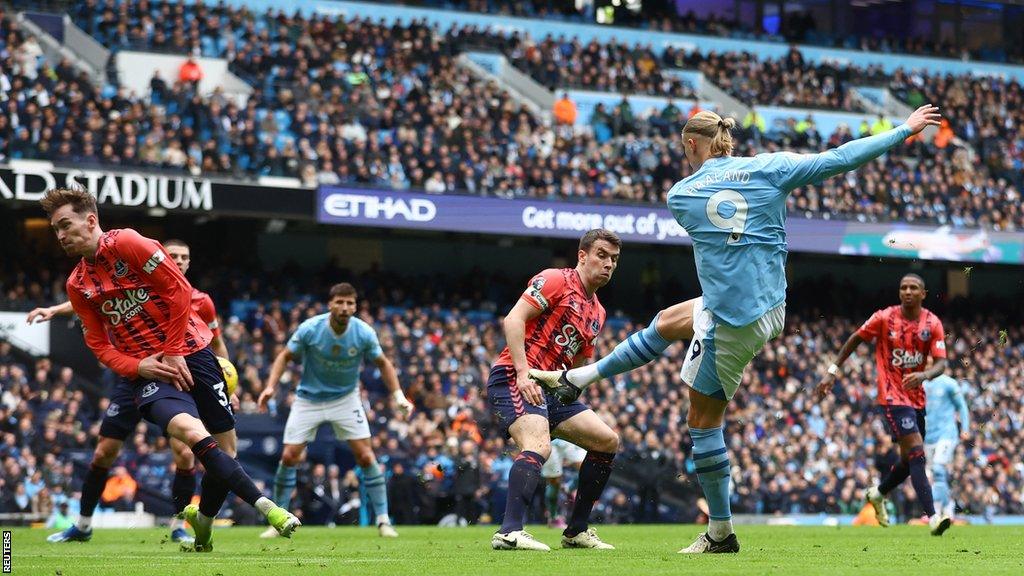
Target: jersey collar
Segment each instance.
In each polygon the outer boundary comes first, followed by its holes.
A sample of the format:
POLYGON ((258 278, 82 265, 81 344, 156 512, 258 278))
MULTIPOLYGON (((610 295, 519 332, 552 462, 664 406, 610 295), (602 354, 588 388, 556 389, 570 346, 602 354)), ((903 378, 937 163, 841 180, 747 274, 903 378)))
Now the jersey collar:
POLYGON ((593 295, 588 296, 587 293, 586 288, 582 281, 579 271, 575 268, 573 268, 573 277, 575 280, 575 289, 579 292, 585 297, 586 297, 588 302, 593 301, 596 296, 596 289, 593 295))

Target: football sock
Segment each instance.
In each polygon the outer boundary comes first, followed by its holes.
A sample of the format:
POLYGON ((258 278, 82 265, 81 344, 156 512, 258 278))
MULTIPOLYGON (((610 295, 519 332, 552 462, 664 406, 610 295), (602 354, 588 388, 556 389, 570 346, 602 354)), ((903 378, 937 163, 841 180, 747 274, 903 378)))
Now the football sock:
POLYGON ((908 464, 901 460, 894 465, 879 486, 879 490, 882 495, 886 495, 894 489, 900 484, 909 476, 910 472, 908 464))
POLYGON ((731 520, 713 520, 709 520, 708 534, 713 541, 720 542, 734 532, 733 524, 731 520))
POLYGON ((208 436, 192 446, 192 450, 198 460, 202 463, 206 470, 206 474, 225 485, 225 489, 233 492, 243 500, 251 505, 255 505, 256 501, 261 498, 262 494, 238 462, 220 449, 212 436, 208 436))
POLYGON ((932 491, 926 472, 926 457, 922 446, 916 446, 910 450, 908 457, 911 481, 917 496, 918 500, 927 516, 932 517, 935 513, 935 509, 932 491))
POLYGON ((573 507, 569 524, 563 535, 571 537, 587 530, 590 515, 595 502, 599 499, 607 483, 612 470, 612 464, 615 454, 603 452, 588 451, 579 471, 579 485, 573 507))
POLYGON ((375 462, 367 466, 361 468, 364 486, 366 489, 367 495, 378 518, 382 516, 388 517, 388 506, 386 490, 386 483, 384 475, 378 463, 375 462))
POLYGON ((229 490, 225 484, 208 473, 203 475, 200 494, 199 511, 204 515, 210 518, 215 518, 227 497, 229 490))
POLYGON ((540 454, 530 451, 522 451, 515 459, 509 475, 509 487, 503 523, 498 532, 505 534, 523 529, 527 509, 541 479, 540 470, 545 459, 540 454))
POLYGON ((267 514, 277 506, 273 501, 268 498, 260 496, 253 505, 263 516, 267 516, 267 514))
POLYGON ((934 503, 936 509, 946 511, 949 501, 949 488, 946 468, 943 466, 934 466, 932 470, 934 482, 932 486, 932 491, 934 503))
POLYGON ((693 441, 693 459, 697 476, 709 508, 709 533, 716 541, 728 536, 732 529, 731 524, 730 485, 731 466, 724 439, 723 426, 712 428, 690 428, 690 434, 693 441))
POLYGON ((91 528, 91 516, 82 516, 80 515, 76 523, 77 528, 82 531, 89 531, 91 528))
POLYGON ((567 379, 578 388, 583 388, 603 378, 609 378, 629 371, 651 362, 658 358, 672 342, 665 339, 657 332, 656 328, 659 312, 646 328, 632 334, 625 340, 617 345, 610 354, 602 358, 598 362, 567 371, 567 379))
POLYGON ((172 498, 175 514, 179 513, 190 503, 196 488, 196 470, 193 466, 191 469, 176 470, 171 489, 172 498))
POLYGON ((297 482, 297 468, 293 466, 287 466, 283 463, 279 463, 274 478, 273 499, 283 508, 290 509, 291 498, 297 482))
POLYGON ((87 474, 82 487, 82 493, 80 505, 80 515, 77 524, 78 528, 82 530, 88 530, 91 525, 91 518, 97 505, 101 495, 104 489, 109 472, 109 468, 99 466, 92 464, 87 474))

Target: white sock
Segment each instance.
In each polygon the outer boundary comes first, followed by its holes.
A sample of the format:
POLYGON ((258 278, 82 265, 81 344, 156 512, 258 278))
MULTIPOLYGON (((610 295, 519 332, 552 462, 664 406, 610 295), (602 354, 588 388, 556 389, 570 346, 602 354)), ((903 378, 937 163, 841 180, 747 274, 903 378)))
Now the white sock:
POLYGON ((386 524, 390 525, 390 519, 388 515, 380 514, 376 516, 376 523, 378 526, 382 524, 386 524))
POLYGON ((569 382, 581 389, 586 387, 593 383, 602 379, 597 367, 596 361, 581 367, 569 370, 566 376, 569 382))
POLYGON ((265 516, 273 509, 277 507, 273 501, 266 497, 261 497, 256 501, 255 506, 259 512, 265 516))
POLYGON ((733 525, 731 520, 715 520, 713 519, 709 521, 708 533, 711 538, 717 542, 722 541, 734 532, 733 525))
POLYGON ((91 528, 91 516, 79 516, 78 520, 76 524, 77 528, 82 531, 89 531, 91 528))

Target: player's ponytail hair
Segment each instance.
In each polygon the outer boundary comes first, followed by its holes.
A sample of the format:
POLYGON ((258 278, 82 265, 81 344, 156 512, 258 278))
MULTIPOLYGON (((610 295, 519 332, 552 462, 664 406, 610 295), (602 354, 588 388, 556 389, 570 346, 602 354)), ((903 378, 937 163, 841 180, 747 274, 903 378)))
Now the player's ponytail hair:
POLYGON ((703 136, 710 141, 710 157, 730 156, 733 151, 733 143, 731 132, 737 122, 732 118, 723 118, 712 111, 700 111, 690 118, 686 123, 683 129, 683 141, 694 136, 703 136))

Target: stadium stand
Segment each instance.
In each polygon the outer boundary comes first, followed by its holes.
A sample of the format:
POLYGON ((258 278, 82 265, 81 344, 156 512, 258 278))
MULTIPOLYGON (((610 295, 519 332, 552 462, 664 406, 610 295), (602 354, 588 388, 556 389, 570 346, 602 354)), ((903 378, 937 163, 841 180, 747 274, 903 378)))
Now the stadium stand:
MULTIPOLYGON (((685 117, 678 108, 653 115, 621 103, 612 110, 600 108, 587 120, 594 132, 560 133, 532 116, 494 86, 477 82, 450 59, 464 45, 508 40, 472 30, 449 31, 442 42, 421 24, 395 29, 354 20, 331 34, 326 19, 311 21, 288 17, 255 16, 228 8, 139 3, 115 11, 87 1, 74 14, 77 22, 111 47, 138 46, 230 56, 233 70, 258 88, 244 109, 215 95, 203 99, 190 84, 154 77, 149 95, 138 96, 110 87, 98 92, 66 63, 30 65, 39 59, 31 39, 24 39, 10 19, 4 19, 5 37, 15 38, 4 75, 17 97, 7 100, 12 114, 0 120, 3 157, 11 159, 42 158, 62 162, 185 169, 197 174, 301 176, 309 183, 342 183, 516 196, 562 196, 660 203, 670 181, 687 174, 676 133, 685 117), (273 25, 283 17, 282 26, 308 30, 309 49, 286 48, 273 25), (330 45, 379 45, 376 54, 332 51, 330 45), (226 41, 211 33, 228 21, 237 32, 226 41), (153 13, 168 15, 146 36, 153 13), (188 45, 169 44, 161 38, 192 37, 188 45), (414 39, 406 49, 393 39, 398 36, 414 39), (260 51, 252 47, 255 39, 267 40, 260 51), (356 64, 326 65, 339 60, 356 64)), ((995 79, 944 79, 898 71, 890 82, 895 93, 912 105, 926 95, 950 102, 953 134, 973 145, 980 159, 958 158, 948 138, 918 147, 915 170, 899 170, 888 191, 879 191, 872 174, 857 173, 855 186, 865 196, 829 203, 816 200, 829 195, 809 189, 796 192, 792 210, 809 215, 854 216, 869 220, 901 217, 958 225, 1012 229, 1022 225, 1017 202, 1024 145, 1019 133, 1019 85, 995 79), (982 115, 996 109, 1013 111, 999 128, 982 115), (986 86, 991 89, 984 100, 962 97, 986 86), (930 203, 907 202, 928 195, 930 203)), ((701 68, 708 78, 764 78, 757 82, 722 82, 735 96, 759 102, 845 107, 844 83, 831 68, 806 66, 796 49, 782 62, 759 62, 748 55, 682 56, 668 49, 661 59, 701 68)), ((842 131, 823 137, 805 122, 750 131, 744 152, 772 150, 774 144, 809 149, 840 143, 848 137, 842 131)), ((515 46, 506 53, 526 67, 565 69, 560 59, 580 61, 581 52, 607 53, 609 47, 548 41, 525 50, 515 46)), ((612 69, 644 70, 651 53, 633 54, 625 46, 616 46, 612 69)), ((633 74, 611 72, 597 83, 612 86, 620 79, 644 90, 633 74)), ((650 89, 662 91, 665 80, 653 69, 650 89)), ((866 70, 863 75, 877 77, 878 71, 866 70)), ((843 188, 831 180, 825 188, 843 188)))
MULTIPOLYGON (((819 30, 811 14, 800 10, 790 11, 779 32, 773 34, 761 29, 756 30, 725 17, 711 14, 701 19, 691 9, 683 12, 669 2, 644 5, 644 11, 634 13, 625 9, 617 10, 614 23, 615 27, 633 27, 649 30, 779 42, 799 42, 804 44, 883 53, 908 54, 998 62, 1024 62, 1024 54, 1004 43, 985 43, 974 50, 947 40, 936 41, 917 37, 897 37, 876 32, 870 36, 847 35, 841 36, 819 30)), ((594 2, 563 2, 548 0, 529 0, 522 2, 509 3, 492 0, 416 0, 400 3, 473 12, 590 24, 596 21, 594 2)))
MULTIPOLYGON (((998 79, 946 78, 900 71, 885 79, 879 69, 809 65, 795 49, 782 61, 760 61, 748 54, 701 55, 668 49, 659 55, 643 48, 548 39, 535 43, 467 27, 437 33, 420 24, 390 27, 359 20, 348 21, 269 14, 257 15, 224 6, 108 2, 80 2, 71 13, 76 22, 111 48, 138 47, 227 57, 233 71, 256 88, 244 107, 215 94, 201 97, 190 83, 155 76, 149 94, 137 95, 111 85, 97 90, 65 62, 47 63, 8 17, 4 19, 4 37, 14 39, 3 74, 16 97, 8 99, 9 117, 0 118, 0 154, 7 159, 48 159, 59 163, 104 164, 248 177, 260 175, 301 177, 307 184, 333 183, 483 194, 661 203, 671 181, 688 174, 677 135, 689 103, 660 111, 634 109, 626 98, 610 109, 600 105, 585 121, 588 129, 566 132, 529 113, 495 85, 476 80, 452 59, 466 47, 488 45, 502 49, 512 62, 543 81, 552 69, 551 85, 566 89, 564 62, 600 62, 604 73, 580 79, 587 87, 616 89, 624 83, 634 90, 692 96, 692 89, 664 75, 665 68, 693 67, 745 102, 855 109, 846 88, 851 79, 888 82, 894 94, 909 104, 944 97, 952 122, 935 141, 911 143, 899 153, 845 179, 795 191, 789 208, 798 215, 885 220, 894 218, 1009 231, 1023 225, 1018 203, 1024 145, 1020 132, 1020 90, 1017 83, 998 79), (999 126, 986 119, 997 110, 1009 111, 999 126), (289 48, 292 33, 303 35, 299 49, 289 48), (373 52, 347 49, 359 45, 376 46, 373 52), (986 98, 967 98, 984 88, 986 98), (224 24, 233 34, 221 35, 224 24)), ((839 127, 834 134, 819 134, 812 122, 795 117, 788 122, 760 126, 754 118, 739 135, 742 154, 784 147, 814 151, 865 133, 865 126, 839 127)))

